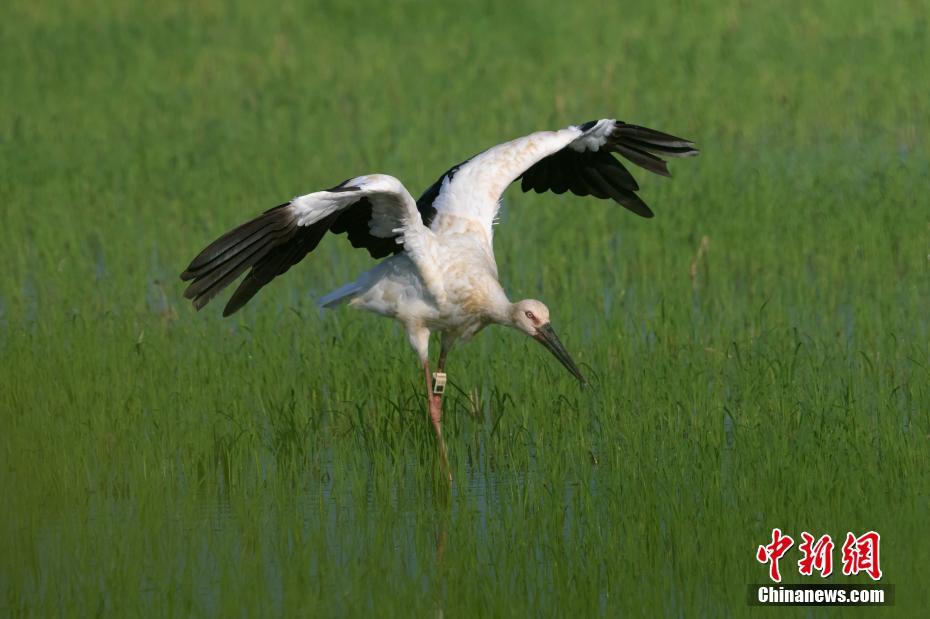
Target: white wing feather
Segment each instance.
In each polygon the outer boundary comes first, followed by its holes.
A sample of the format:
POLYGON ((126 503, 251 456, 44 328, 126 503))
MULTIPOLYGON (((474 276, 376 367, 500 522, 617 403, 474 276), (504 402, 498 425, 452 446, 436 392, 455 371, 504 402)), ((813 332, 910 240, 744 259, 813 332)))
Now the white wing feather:
MULTIPOLYGON (((474 157, 456 169, 453 177, 444 179, 440 192, 433 204, 438 212, 431 229, 438 232, 457 228, 456 218, 463 218, 478 222, 487 234, 489 243, 492 237, 492 229, 499 207, 502 195, 508 186, 535 163, 575 142, 584 132, 575 125, 558 131, 541 131, 497 145, 474 157)), ((601 147, 595 142, 602 136, 598 135, 590 138, 586 135, 584 139, 593 143, 589 146, 586 142, 580 149, 601 147)), ((599 121, 608 127, 612 120, 599 121)))

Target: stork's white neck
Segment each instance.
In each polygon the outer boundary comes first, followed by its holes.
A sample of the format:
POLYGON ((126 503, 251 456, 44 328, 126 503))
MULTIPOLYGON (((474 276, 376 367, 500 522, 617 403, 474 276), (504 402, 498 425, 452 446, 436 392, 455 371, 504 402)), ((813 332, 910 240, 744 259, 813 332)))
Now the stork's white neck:
POLYGON ((487 313, 492 322, 497 324, 508 325, 512 325, 513 321, 513 303, 507 297, 503 290, 498 289, 498 294, 495 294, 490 297, 490 303, 487 309, 487 313))

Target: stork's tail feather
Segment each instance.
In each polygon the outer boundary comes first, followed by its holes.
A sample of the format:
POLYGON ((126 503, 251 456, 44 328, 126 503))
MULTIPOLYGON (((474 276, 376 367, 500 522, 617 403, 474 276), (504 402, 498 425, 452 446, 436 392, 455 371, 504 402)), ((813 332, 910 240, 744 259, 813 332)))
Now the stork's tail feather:
POLYGON ((652 172, 665 176, 670 176, 666 162, 659 155, 670 157, 696 156, 699 152, 691 141, 641 126, 634 125, 619 121, 615 121, 614 128, 607 139, 606 146, 609 150, 616 152, 633 163, 652 172))
POLYGON ((355 281, 342 286, 319 299, 318 304, 321 308, 331 309, 350 299, 364 289, 364 286, 355 281))

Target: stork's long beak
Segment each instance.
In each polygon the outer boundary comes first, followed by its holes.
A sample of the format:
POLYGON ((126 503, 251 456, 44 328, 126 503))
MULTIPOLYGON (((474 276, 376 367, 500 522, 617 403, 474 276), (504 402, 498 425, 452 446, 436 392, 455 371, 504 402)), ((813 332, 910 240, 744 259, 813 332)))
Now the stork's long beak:
POLYGON ((538 328, 534 338, 546 347, 565 367, 571 374, 581 382, 582 386, 588 385, 586 380, 578 368, 554 331, 550 323, 546 323, 538 328))

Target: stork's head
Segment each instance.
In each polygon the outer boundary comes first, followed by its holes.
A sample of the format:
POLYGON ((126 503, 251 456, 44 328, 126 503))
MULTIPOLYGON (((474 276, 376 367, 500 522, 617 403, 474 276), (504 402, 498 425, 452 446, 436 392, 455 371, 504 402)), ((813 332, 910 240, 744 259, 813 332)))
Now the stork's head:
POLYGON ((559 339, 551 326, 549 309, 541 302, 533 299, 526 299, 513 304, 511 308, 511 326, 522 331, 542 344, 563 364, 569 372, 585 386, 587 382, 559 339))

